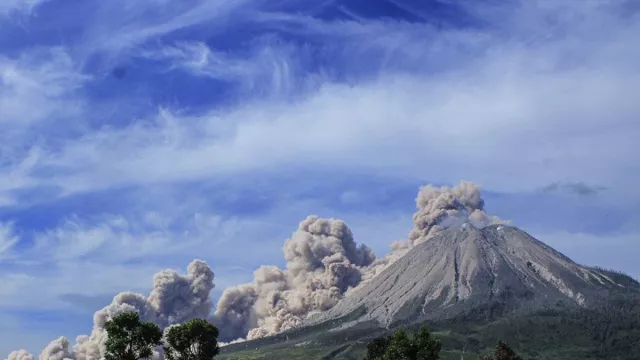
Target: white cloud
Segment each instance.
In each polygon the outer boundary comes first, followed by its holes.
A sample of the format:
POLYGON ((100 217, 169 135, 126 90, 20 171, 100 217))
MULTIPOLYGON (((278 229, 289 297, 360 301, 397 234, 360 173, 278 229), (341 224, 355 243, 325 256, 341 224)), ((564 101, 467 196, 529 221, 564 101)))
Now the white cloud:
MULTIPOLYGON (((572 8, 577 15, 547 28, 541 12, 521 13, 523 25, 514 24, 517 34, 536 28, 534 39, 527 42, 516 37, 510 42, 496 34, 459 31, 434 33, 422 43, 407 34, 403 46, 374 37, 387 27, 393 33, 425 32, 421 25, 378 23, 373 25, 318 23, 313 31, 341 31, 343 38, 352 38, 363 50, 370 46, 387 46, 389 61, 385 73, 353 85, 336 84, 325 78, 322 86, 305 88, 293 102, 288 91, 278 91, 300 81, 295 72, 281 74, 283 78, 271 84, 279 97, 260 98, 232 107, 221 107, 206 114, 186 116, 163 108, 156 119, 137 122, 125 128, 93 131, 81 138, 67 141, 59 151, 50 152, 38 159, 37 167, 53 170, 59 175, 25 179, 26 187, 44 184, 61 187, 66 194, 122 186, 200 180, 222 175, 305 166, 333 168, 447 182, 468 177, 490 189, 517 190, 528 189, 559 181, 582 181, 586 179, 613 189, 628 188, 640 177, 640 167, 628 157, 637 148, 639 105, 633 94, 640 82, 636 67, 640 53, 633 45, 640 30, 639 22, 620 21, 611 13, 598 8, 572 8), (472 48, 479 37, 485 51, 472 59, 455 60, 456 66, 434 75, 419 69, 413 74, 393 65, 401 55, 416 51, 426 60, 445 52, 444 63, 454 54, 464 59, 462 50, 472 48), (608 32, 596 31, 596 26, 608 26, 608 32)), ((208 76, 250 79, 267 68, 242 72, 242 66, 196 43, 165 48, 165 55, 174 63, 208 76)), ((267 43, 257 54, 273 53, 282 68, 296 68, 295 53, 282 52, 277 46, 267 43)))
POLYGON ((6 253, 10 251, 13 246, 17 243, 19 239, 14 232, 13 224, 9 223, 4 223, 0 222, 0 262, 6 255, 6 253))
MULTIPOLYGON (((18 57, 0 56, 0 206, 27 206, 40 199, 24 201, 20 194, 34 194, 43 189, 59 189, 62 196, 102 190, 117 192, 124 187, 137 189, 169 184, 172 189, 224 177, 254 183, 261 173, 295 172, 299 169, 324 170, 327 177, 350 173, 446 183, 467 179, 480 182, 485 188, 514 191, 538 188, 554 182, 586 182, 606 187, 632 203, 640 197, 635 185, 640 178, 640 165, 631 155, 637 152, 639 106, 635 94, 640 86, 638 39, 640 23, 588 2, 550 1, 516 2, 518 9, 477 7, 474 12, 499 29, 442 30, 426 25, 388 21, 323 21, 299 15, 254 12, 251 20, 268 28, 321 39, 322 46, 301 45, 265 38, 253 40, 242 55, 208 48, 202 40, 173 43, 162 36, 196 25, 207 25, 209 34, 220 34, 232 13, 236 17, 262 1, 119 1, 97 2, 93 13, 86 15, 86 31, 74 48, 30 49, 18 57), (88 99, 83 92, 91 80, 78 70, 99 53, 105 70, 130 56, 166 63, 166 70, 227 81, 236 87, 238 101, 212 105, 210 110, 199 113, 160 106, 157 117, 118 119, 118 126, 101 128, 87 126, 104 106, 99 99, 88 99), (327 57, 348 75, 346 80, 323 68, 310 75, 304 62, 315 57, 327 57), (81 130, 82 136, 56 138, 43 129, 47 126, 81 130)), ((262 218, 230 218, 211 213, 188 201, 164 204, 165 193, 154 193, 152 201, 108 216, 70 216, 60 225, 32 235, 34 243, 15 252, 18 236, 10 225, 0 225, 0 306, 50 310, 73 307, 66 295, 95 298, 125 290, 148 289, 153 274, 164 267, 183 267, 195 254, 208 260, 216 272, 218 289, 247 280, 254 265, 281 261, 280 246, 296 225, 282 222, 303 219, 307 207, 288 202, 262 218)), ((622 234, 605 241, 592 235, 541 232, 540 238, 580 262, 636 272, 631 254, 638 237, 622 234)), ((352 215, 317 209, 327 215, 345 218, 359 241, 370 245, 382 256, 390 241, 406 237, 412 220, 401 214, 352 215)), ((0 1, 0 16, 19 9, 31 13, 37 1, 0 1)), ((362 193, 358 189, 339 197, 346 203, 357 203, 362 193)), ((129 99, 123 98, 113 103, 125 107, 129 99)))
POLYGON ((75 62, 63 48, 41 48, 22 53, 18 58, 0 56, 0 112, 0 126, 6 129, 9 123, 18 127, 25 127, 36 122, 50 119, 55 116, 77 114, 82 104, 79 100, 68 96, 79 89, 89 79, 77 71, 75 62))
MULTIPOLYGON (((45 2, 50 0, 2 0, 0 3, 0 16, 12 17, 20 15, 29 15, 39 6, 45 2)), ((0 17, 0 21, 3 19, 0 17)))
POLYGON ((162 0, 136 1, 115 0, 108 2, 99 2, 90 16, 95 17, 94 23, 89 23, 86 32, 86 40, 80 48, 82 57, 86 59, 98 53, 104 56, 104 60, 112 65, 135 49, 148 41, 179 30, 206 23, 211 27, 217 29, 225 25, 228 15, 239 12, 251 0, 198 0, 186 2, 181 2, 162 0))
POLYGON ((288 46, 281 44, 265 44, 252 51, 248 58, 234 56, 230 54, 212 49, 202 42, 179 42, 175 44, 163 46, 156 49, 145 48, 135 55, 138 57, 167 63, 166 71, 182 70, 195 76, 206 77, 227 81, 235 87, 238 92, 242 93, 245 102, 258 97, 262 102, 266 99, 279 99, 283 96, 289 95, 294 91, 303 91, 311 88, 324 79, 306 74, 291 61, 301 51, 293 46, 288 46))
POLYGON ((15 57, 0 55, 0 206, 16 205, 18 201, 12 192, 22 189, 44 185, 31 175, 32 171, 42 170, 38 166, 41 157, 46 156, 42 150, 47 143, 55 143, 54 129, 64 129, 68 130, 82 128, 83 124, 78 119, 84 112, 85 103, 80 90, 91 78, 80 73, 74 61, 64 48, 33 48, 15 57))

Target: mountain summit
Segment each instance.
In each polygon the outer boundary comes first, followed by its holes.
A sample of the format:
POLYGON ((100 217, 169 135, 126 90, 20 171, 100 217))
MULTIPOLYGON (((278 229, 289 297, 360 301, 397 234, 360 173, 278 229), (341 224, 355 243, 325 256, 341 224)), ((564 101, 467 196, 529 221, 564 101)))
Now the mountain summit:
POLYGON ((354 290, 329 311, 308 318, 308 325, 348 317, 354 322, 372 320, 383 326, 389 326, 393 323, 420 320, 442 320, 498 305, 499 311, 515 312, 527 312, 560 305, 567 306, 588 307, 609 294, 627 290, 636 292, 640 287, 636 281, 629 277, 603 270, 582 266, 518 228, 502 225, 492 225, 479 229, 467 223, 459 227, 443 231, 417 246, 374 278, 354 290))

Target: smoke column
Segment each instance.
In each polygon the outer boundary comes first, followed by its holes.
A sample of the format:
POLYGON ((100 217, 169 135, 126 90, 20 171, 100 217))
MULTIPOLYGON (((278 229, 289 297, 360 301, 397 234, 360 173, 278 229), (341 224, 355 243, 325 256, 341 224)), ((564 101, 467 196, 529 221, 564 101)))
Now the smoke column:
POLYGON ((364 245, 357 246, 351 231, 343 221, 310 216, 299 224, 298 230, 286 241, 283 249, 286 262, 286 271, 273 266, 263 266, 255 271, 253 283, 240 285, 226 289, 219 302, 212 321, 222 329, 221 338, 224 341, 245 337, 252 339, 270 335, 301 325, 303 320, 312 312, 328 310, 336 304, 347 290, 356 286, 361 282, 363 270, 376 260, 372 250, 364 245))
MULTIPOLYGON (((101 360, 105 352, 106 333, 103 327, 108 320, 124 312, 133 311, 139 313, 142 320, 154 322, 164 329, 194 318, 206 318, 220 328, 220 341, 226 342, 258 338, 271 335, 302 325, 304 320, 314 314, 331 308, 354 289, 370 280, 416 245, 426 241, 440 231, 466 223, 479 227, 506 222, 486 213, 479 185, 464 181, 453 187, 437 187, 428 185, 421 188, 416 199, 416 211, 413 216, 414 226, 406 240, 392 243, 390 254, 377 259, 370 248, 363 244, 357 245, 351 230, 343 221, 310 216, 301 222, 291 238, 285 241, 283 251, 286 262, 285 270, 274 266, 262 266, 255 271, 253 282, 230 287, 224 291, 213 314, 210 293, 214 286, 214 273, 203 260, 194 260, 189 265, 185 276, 171 270, 164 270, 153 277, 153 289, 148 297, 132 292, 124 292, 115 296, 112 303, 94 314, 93 327, 90 335, 77 336, 73 351, 69 351, 69 341, 63 337, 54 340, 41 353, 39 360, 101 360)), ((34 360, 33 356, 23 349, 9 354, 8 360, 34 360)), ((162 360, 161 348, 154 352, 154 360, 162 360)))

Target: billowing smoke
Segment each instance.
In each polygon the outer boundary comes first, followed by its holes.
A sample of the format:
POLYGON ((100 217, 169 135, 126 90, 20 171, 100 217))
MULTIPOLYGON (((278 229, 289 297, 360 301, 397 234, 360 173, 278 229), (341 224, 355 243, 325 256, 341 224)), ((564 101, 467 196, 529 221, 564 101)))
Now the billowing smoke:
MULTIPOLYGON (((416 245, 426 241, 440 231, 466 223, 479 227, 505 222, 485 212, 479 186, 465 181, 451 188, 428 185, 421 188, 416 199, 417 210, 413 216, 414 226, 407 240, 391 243, 391 252, 382 258, 376 258, 371 249, 362 244, 358 246, 350 229, 343 221, 310 216, 303 220, 290 239, 286 240, 283 249, 287 269, 280 269, 275 266, 262 266, 255 271, 253 282, 227 288, 223 293, 213 314, 210 293, 213 288, 214 274, 204 261, 195 260, 189 264, 187 275, 181 275, 170 269, 154 275, 153 289, 148 297, 130 292, 119 293, 110 304, 94 314, 92 334, 77 337, 73 351, 69 352, 69 342, 64 338, 59 338, 47 346, 40 356, 40 360, 101 360, 105 352, 106 333, 103 328, 107 320, 124 312, 135 311, 146 321, 151 321, 164 328, 195 318, 207 318, 220 328, 220 341, 227 342, 245 338, 254 339, 278 333, 301 325, 308 316, 331 308, 354 289, 370 280, 416 245)), ((33 360, 34 356, 21 349, 9 355, 8 360, 33 360)), ((162 349, 156 349, 154 360, 162 359, 162 349)))
POLYGON ((40 355, 38 360, 70 360, 74 359, 74 354, 69 351, 69 341, 65 337, 61 337, 48 344, 40 355))
POLYGON ((364 245, 357 246, 351 231, 343 221, 310 216, 299 224, 298 230, 286 241, 283 249, 286 261, 286 271, 273 266, 263 266, 255 271, 253 283, 236 286, 225 290, 218 304, 213 320, 222 330, 220 339, 227 341, 246 336, 250 339, 271 335, 298 326, 310 313, 329 310, 342 298, 347 290, 356 286, 361 282, 363 270, 376 260, 372 250, 364 245))
POLYGON ((14 351, 9 354, 7 360, 34 360, 34 356, 27 351, 25 350, 16 350, 18 351, 14 351))
POLYGON ((459 226, 465 223, 470 223, 476 227, 481 228, 493 224, 504 224, 509 223, 495 216, 488 215, 484 210, 484 201, 481 195, 481 190, 478 185, 467 181, 462 181, 456 186, 452 187, 427 185, 420 188, 416 201, 417 210, 413 216, 414 227, 409 234, 408 240, 392 242, 391 247, 391 252, 382 258, 377 259, 363 274, 362 284, 373 278, 388 266, 403 256, 413 247, 425 241, 439 232, 446 229, 459 226))
MULTIPOLYGON (((194 260, 189 264, 186 275, 181 275, 173 270, 164 270, 155 275, 153 281, 153 289, 148 297, 132 292, 123 292, 114 297, 112 303, 94 314, 92 334, 78 336, 73 351, 69 351, 69 341, 63 337, 57 339, 50 343, 41 353, 39 360, 101 360, 106 352, 106 344, 107 336, 104 326, 108 320, 125 312, 137 312, 143 321, 154 322, 162 328, 187 321, 194 318, 205 318, 212 312, 212 303, 209 295, 214 286, 214 274, 208 265, 202 260, 194 260)), ((34 360, 33 356, 24 350, 11 352, 8 360, 34 360)), ((154 354, 154 359, 160 360, 162 356, 161 349, 157 349, 154 354)))
POLYGON ((104 326, 108 320, 125 312, 133 311, 139 313, 142 320, 155 323, 163 328, 173 324, 178 324, 194 318, 205 318, 210 314, 212 307, 210 293, 214 286, 214 274, 208 265, 202 260, 194 260, 188 265, 186 277, 172 270, 164 270, 155 275, 153 281, 153 289, 148 298, 140 294, 129 292, 124 292, 115 296, 111 304, 94 314, 94 328, 89 336, 79 336, 74 347, 75 360, 99 360, 105 353, 106 332, 104 326))
POLYGON ((488 215, 484 210, 484 201, 481 196, 480 187, 474 183, 463 181, 458 185, 452 188, 446 187, 438 187, 427 185, 421 188, 416 199, 417 211, 413 216, 414 227, 410 233, 407 246, 411 247, 423 242, 430 237, 444 229, 458 226, 468 222, 479 228, 505 222, 497 217, 488 215))
POLYGON ((311 314, 328 310, 352 290, 367 282, 405 254, 409 249, 445 229, 468 223, 481 227, 504 221, 484 213, 484 203, 478 185, 464 181, 453 188, 428 185, 421 188, 416 199, 417 210, 413 217, 414 225, 407 240, 392 243, 391 252, 382 258, 376 259, 372 251, 364 245, 357 247, 351 231, 345 223, 339 220, 319 218, 313 215, 301 222, 298 229, 291 238, 285 242, 284 251, 286 262, 286 271, 272 266, 263 266, 254 273, 254 282, 226 289, 219 302, 213 321, 223 330, 221 336, 224 341, 245 337, 252 339, 274 334, 298 326, 311 314))

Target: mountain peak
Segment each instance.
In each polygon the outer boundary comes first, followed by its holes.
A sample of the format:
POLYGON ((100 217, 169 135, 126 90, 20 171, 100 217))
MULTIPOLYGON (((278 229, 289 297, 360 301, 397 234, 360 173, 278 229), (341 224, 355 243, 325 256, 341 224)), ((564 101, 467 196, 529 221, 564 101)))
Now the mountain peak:
MULTIPOLYGON (((579 265, 559 252, 516 227, 504 225, 491 225, 480 229, 466 222, 462 226, 443 231, 411 249, 408 253, 370 281, 360 286, 330 310, 309 319, 309 323, 317 323, 344 317, 365 309, 355 322, 373 320, 385 326, 397 321, 410 321, 420 319, 433 320, 450 318, 490 304, 499 304, 505 311, 526 311, 555 306, 560 303, 567 305, 584 307, 598 300, 602 294, 629 286, 620 283, 608 272, 579 265)), ((633 287, 637 290, 637 283, 633 282, 633 287)))

